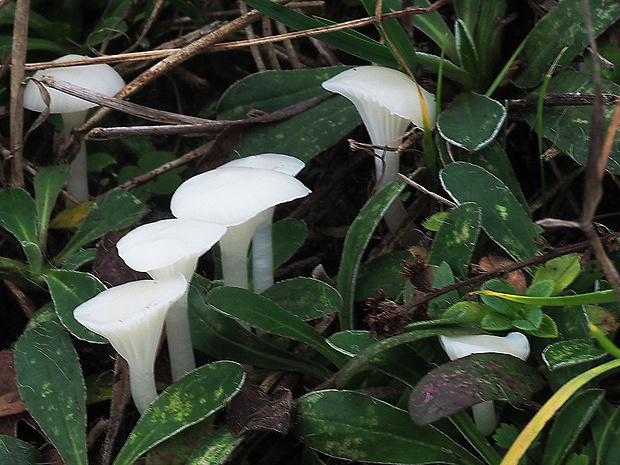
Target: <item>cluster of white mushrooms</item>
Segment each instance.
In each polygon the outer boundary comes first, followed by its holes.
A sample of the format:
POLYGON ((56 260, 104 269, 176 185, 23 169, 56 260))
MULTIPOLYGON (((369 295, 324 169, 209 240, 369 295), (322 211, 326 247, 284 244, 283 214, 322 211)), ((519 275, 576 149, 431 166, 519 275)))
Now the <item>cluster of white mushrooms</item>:
POLYGON ((129 364, 132 393, 136 405, 142 413, 156 396, 154 373, 155 358, 164 323, 173 380, 176 381, 196 367, 191 339, 187 299, 188 286, 197 266, 198 259, 220 241, 224 285, 248 288, 248 251, 251 240, 253 244, 254 291, 261 292, 273 283, 273 268, 271 238, 272 215, 276 205, 306 196, 311 192, 295 176, 304 166, 303 162, 291 156, 279 154, 261 154, 228 163, 214 170, 194 176, 181 184, 172 197, 171 210, 175 217, 139 226, 120 239, 117 244, 119 255, 133 270, 146 272, 154 279, 129 283, 108 289, 76 308, 74 314, 77 321, 94 332, 106 337, 117 351, 129 364))
MULTIPOLYGON (((119 256, 134 270, 148 273, 153 279, 128 283, 108 289, 76 308, 73 316, 84 326, 106 338, 129 365, 132 396, 139 411, 144 412, 157 395, 154 374, 154 366, 161 335, 165 325, 173 381, 177 380, 195 368, 187 306, 188 288, 199 258, 220 241, 224 285, 249 288, 247 256, 250 242, 253 246, 253 288, 258 294, 273 285, 272 215, 276 205, 306 196, 311 192, 295 176, 304 168, 304 163, 294 157, 278 154, 263 154, 232 161, 219 168, 190 178, 177 189, 170 202, 173 218, 139 226, 118 241, 119 256)), ((347 70, 324 82, 324 89, 343 95, 355 105, 375 146, 377 191, 398 178, 399 154, 396 150, 409 125, 431 130, 435 123, 435 98, 406 75, 396 70, 375 66, 364 66, 347 70)), ((528 339, 522 333, 511 333, 504 337, 481 335, 439 338, 451 360, 475 353, 507 353, 525 360, 530 352, 528 339)), ((110 96, 125 87, 122 78, 108 65, 87 65, 38 71, 32 78, 38 79, 46 75, 110 96)), ((24 107, 41 112, 46 109, 63 115, 65 134, 84 123, 87 110, 96 104, 47 88, 51 100, 45 104, 40 90, 31 80, 25 88, 24 107)), ((88 200, 85 147, 83 143, 71 169, 68 191, 78 202, 88 200)), ((483 434, 491 434, 497 425, 493 402, 484 402, 473 407, 474 421, 483 434)), ((395 233, 407 215, 403 203, 395 200, 384 216, 389 229, 395 233)), ((86 58, 78 55, 68 55, 55 61, 70 61, 86 58)))

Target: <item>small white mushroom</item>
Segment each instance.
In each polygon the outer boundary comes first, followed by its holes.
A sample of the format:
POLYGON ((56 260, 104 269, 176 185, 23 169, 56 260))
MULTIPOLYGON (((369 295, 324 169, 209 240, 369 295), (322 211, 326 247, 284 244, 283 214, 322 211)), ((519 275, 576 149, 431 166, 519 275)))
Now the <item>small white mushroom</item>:
MULTIPOLYGON (((32 77, 39 80, 44 76, 49 76, 108 96, 112 96, 119 92, 125 85, 124 81, 114 69, 105 63, 89 65, 52 68, 37 71, 32 77)), ((71 130, 84 124, 88 109, 97 106, 97 104, 45 87, 50 96, 50 113, 63 115, 65 140, 67 140, 71 130)), ((87 169, 87 164, 85 143, 81 141, 80 149, 70 167, 70 176, 67 185, 67 192, 80 202, 88 200, 87 169)), ((43 112, 46 106, 42 99, 39 89, 34 82, 29 81, 24 90, 24 107, 32 111, 43 112)), ((80 55, 70 54, 53 61, 57 62, 74 61, 88 58, 80 55)))
MULTIPOLYGON (((275 207, 271 207, 260 214, 263 220, 254 233, 252 240, 252 248, 253 284, 254 292, 261 293, 274 284, 272 225, 275 207)), ((223 165, 218 169, 236 166, 274 170, 294 177, 305 167, 305 163, 294 157, 282 154, 265 153, 233 160, 223 165)))
POLYGON ((157 395, 154 373, 155 360, 165 318, 170 306, 184 295, 188 283, 183 276, 179 274, 174 277, 156 281, 150 280, 136 281, 110 288, 78 306, 74 311, 74 316, 77 321, 90 330, 108 339, 118 354, 126 360, 129 366, 131 391, 134 402, 140 413, 144 412, 157 395))
MULTIPOLYGON (((430 128, 434 127, 435 115, 435 96, 422 88, 405 74, 394 69, 376 66, 362 66, 347 70, 323 82, 322 86, 328 91, 340 94, 350 100, 356 107, 370 136, 371 142, 375 145, 397 148, 401 138, 410 124, 424 128, 422 105, 424 101, 429 120, 430 128)), ((399 154, 393 151, 375 149, 375 165, 377 181, 376 189, 379 190, 392 181, 398 179, 399 163, 399 154)), ((406 211, 401 201, 395 200, 383 217, 392 232, 396 231, 406 216, 406 211)))
MULTIPOLYGON (((490 335, 440 336, 440 342, 450 359, 453 360, 478 353, 495 353, 512 355, 519 358, 524 361, 527 359, 530 353, 530 346, 527 337, 521 333, 517 332, 512 332, 503 337, 490 335)), ((496 415, 493 401, 485 401, 472 407, 472 412, 476 426, 481 433, 485 435, 489 435, 493 433, 497 425, 496 415)))
MULTIPOLYGON (((212 247, 226 233, 226 227, 216 224, 192 220, 175 218, 162 220, 139 226, 122 237, 117 244, 118 253, 128 266, 137 271, 147 272, 155 280, 170 278, 181 272, 189 284, 197 265, 198 259, 212 247)), ((187 293, 171 307, 166 318, 166 333, 171 365, 172 379, 176 381, 196 367, 194 356, 187 307, 187 293)))
POLYGON ((293 177, 273 170, 239 167, 231 167, 224 169, 217 169, 196 175, 182 183, 171 198, 171 211, 175 217, 192 219, 225 225, 229 229, 220 241, 224 285, 248 288, 247 253, 252 236, 263 220, 260 213, 276 205, 306 196, 311 192, 299 181, 293 177))

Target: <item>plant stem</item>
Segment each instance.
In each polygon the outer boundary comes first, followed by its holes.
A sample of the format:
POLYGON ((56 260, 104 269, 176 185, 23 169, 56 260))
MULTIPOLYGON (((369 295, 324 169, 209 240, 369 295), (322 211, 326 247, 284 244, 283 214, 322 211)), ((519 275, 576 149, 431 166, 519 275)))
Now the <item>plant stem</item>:
POLYGON ((183 297, 176 302, 170 307, 165 321, 166 335, 170 360, 170 364, 173 382, 177 381, 182 377, 196 368, 192 342, 190 325, 188 315, 188 292, 186 291, 183 297))
POLYGON ((259 294, 273 285, 274 281, 273 248, 272 223, 274 209, 273 207, 260 214, 263 219, 253 235, 252 244, 252 248, 253 258, 252 262, 253 268, 253 291, 259 294))
POLYGON ((154 374, 154 363, 146 367, 147 364, 139 364, 129 365, 130 376, 129 374, 131 391, 135 406, 141 414, 148 408, 153 400, 157 397, 157 393, 154 374))
MULTIPOLYGON (((67 192, 80 203, 89 200, 87 170, 87 154, 84 139, 80 141, 80 148, 70 166, 70 172, 69 179, 67 183, 67 192)), ((64 125, 64 129, 65 141, 68 141, 72 130, 83 125, 86 119, 87 110, 82 111, 72 112, 62 114, 64 125)), ((72 202, 68 202, 69 206, 72 202)))

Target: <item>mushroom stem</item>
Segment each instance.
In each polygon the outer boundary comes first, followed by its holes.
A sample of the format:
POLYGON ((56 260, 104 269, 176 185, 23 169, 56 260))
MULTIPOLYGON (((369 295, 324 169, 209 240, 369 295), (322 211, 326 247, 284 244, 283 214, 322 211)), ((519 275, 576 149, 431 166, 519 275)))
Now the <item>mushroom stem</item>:
POLYGON ((196 368, 196 365, 191 337, 191 331, 188 313, 188 292, 187 289, 185 293, 177 302, 173 303, 166 317, 165 324, 166 337, 168 342, 168 351, 170 359, 170 365, 173 382, 177 381, 182 377, 196 368))
POLYGON ((272 231, 272 220, 274 209, 273 207, 260 214, 262 221, 255 231, 252 241, 253 265, 253 287, 255 292, 260 294, 274 284, 273 244, 272 231))
POLYGON ((260 214, 243 223, 233 226, 229 226, 227 231, 220 241, 223 279, 226 286, 234 286, 248 289, 249 285, 248 274, 248 266, 247 255, 250 242, 254 233, 263 220, 260 214))
POLYGON ((154 363, 148 367, 147 364, 138 364, 130 365, 130 387, 134 403, 140 414, 144 413, 158 394, 156 388, 154 373, 154 363))
MULTIPOLYGON (((396 152, 385 151, 377 149, 375 151, 376 155, 375 160, 376 177, 377 179, 376 190, 378 191, 394 180, 398 179, 399 165, 399 156, 396 152)), ((384 214, 384 218, 389 229, 392 233, 396 232, 407 216, 407 211, 401 199, 398 198, 393 201, 384 214)))
POLYGON ((472 406, 472 414, 476 427, 484 436, 488 436, 494 432, 497 426, 497 421, 494 403, 493 401, 485 401, 483 402, 472 406))
MULTIPOLYGON (((87 155, 85 142, 81 139, 79 150, 70 166, 70 173, 66 188, 68 193, 79 202, 83 202, 89 200, 88 189, 87 164, 87 155)), ((65 141, 68 141, 72 130, 83 125, 86 119, 88 110, 72 112, 62 114, 64 126, 64 133, 65 141)), ((67 202, 67 206, 71 206, 71 202, 67 202)))

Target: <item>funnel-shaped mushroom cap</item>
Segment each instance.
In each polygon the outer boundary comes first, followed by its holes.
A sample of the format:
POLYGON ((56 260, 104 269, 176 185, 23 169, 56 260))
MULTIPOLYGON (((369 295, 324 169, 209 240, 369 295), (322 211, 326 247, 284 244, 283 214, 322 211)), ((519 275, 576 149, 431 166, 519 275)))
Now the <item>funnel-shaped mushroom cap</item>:
POLYGON ((140 226, 131 231, 119 240, 117 244, 118 253, 128 266, 137 271, 148 272, 156 279, 173 276, 180 271, 189 282, 195 269, 198 258, 210 249, 226 233, 226 227, 217 224, 187 219, 175 219, 162 220, 140 226))
MULTIPOLYGON (((126 85, 120 75, 110 66, 106 64, 89 65, 65 67, 61 68, 51 68, 37 71, 32 77, 39 80, 44 76, 49 76, 107 96, 112 96, 119 92, 126 85)), ((80 111, 97 106, 97 104, 63 93, 54 89, 47 88, 50 95, 50 113, 64 113, 80 111)), ((46 107, 41 97, 37 85, 29 80, 24 91, 24 107, 30 110, 40 112, 44 111, 46 107)), ((58 62, 73 61, 89 58, 81 55, 69 54, 53 61, 58 62)))
POLYGON ((173 278, 156 281, 151 280, 135 281, 107 289, 74 309, 74 316, 77 321, 92 331, 108 339, 117 352, 131 365, 153 364, 166 315, 170 306, 184 295, 188 282, 180 273, 173 278))
POLYGON ((182 183, 171 198, 171 211, 176 218, 187 218, 221 224, 228 227, 240 224, 256 216, 261 212, 276 205, 306 196, 312 192, 294 177, 272 170, 242 167, 231 167, 224 169, 217 169, 194 176, 182 183))
POLYGON ((352 101, 360 114, 374 144, 384 145, 403 133, 410 122, 419 127, 423 127, 422 107, 420 101, 420 92, 424 100, 431 128, 435 126, 435 96, 422 88, 405 74, 390 68, 375 66, 363 66, 350 69, 339 74, 322 83, 323 88, 331 92, 340 94, 352 101))
POLYGON ((292 176, 296 176, 305 166, 305 163, 297 158, 288 155, 271 153, 263 153, 265 154, 254 155, 232 160, 221 166, 220 168, 226 168, 236 166, 273 170, 292 176))
POLYGON ((450 359, 453 360, 477 353, 498 353, 511 355, 519 358, 525 361, 528 357, 530 353, 530 346, 527 337, 521 333, 517 332, 512 332, 503 337, 499 336, 488 335, 444 336, 440 336, 440 342, 450 359))

